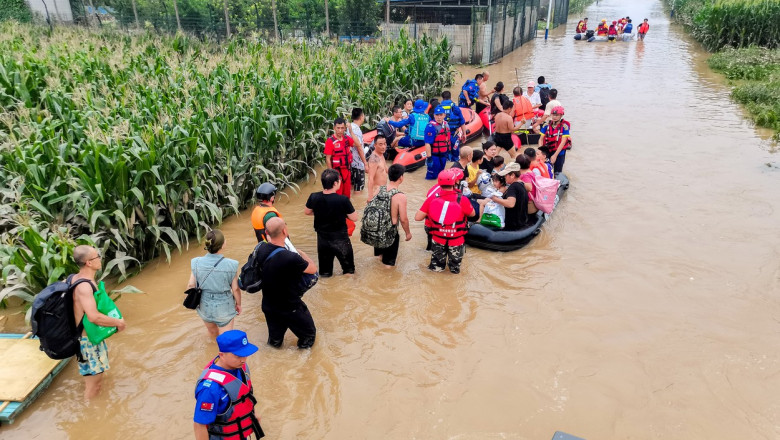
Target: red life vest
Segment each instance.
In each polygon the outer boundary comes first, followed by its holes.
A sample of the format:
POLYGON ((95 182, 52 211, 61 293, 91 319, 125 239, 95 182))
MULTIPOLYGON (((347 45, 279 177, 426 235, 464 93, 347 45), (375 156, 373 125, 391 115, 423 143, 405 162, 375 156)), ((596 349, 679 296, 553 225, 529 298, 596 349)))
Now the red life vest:
MULTIPOLYGON (((550 153, 554 153, 558 148, 561 136, 563 136, 564 127, 565 128, 570 131, 570 123, 562 119, 554 128, 552 122, 547 125, 545 134, 544 135, 544 146, 548 147, 550 153)), ((563 146, 564 150, 571 148, 571 138, 568 137, 563 146)))
POLYGON ((597 27, 597 35, 605 35, 608 33, 608 29, 606 25, 604 24, 599 24, 597 27))
POLYGON ((441 193, 435 195, 429 206, 427 217, 430 221, 430 232, 432 236, 441 238, 446 241, 453 240, 465 236, 468 231, 467 217, 460 206, 462 195, 458 193, 456 201, 450 201, 444 200, 441 193))
POLYGON ((638 32, 641 33, 647 33, 650 27, 648 23, 643 23, 639 25, 638 32))
POLYGON ((352 160, 352 153, 351 149, 352 143, 352 139, 346 136, 339 141, 334 135, 330 139, 334 147, 332 156, 331 157, 331 164, 334 169, 350 169, 352 160))
POLYGON ((446 120, 443 124, 439 124, 434 121, 430 123, 438 128, 431 148, 431 154, 434 156, 439 156, 448 154, 450 149, 451 141, 451 136, 448 124, 447 125, 446 120))
POLYGON ((583 33, 587 30, 587 26, 584 20, 580 20, 577 26, 577 33, 583 33))
POLYGON ((215 358, 204 370, 199 377, 198 383, 204 380, 210 380, 217 383, 224 388, 232 401, 225 413, 217 415, 215 422, 207 426, 210 436, 217 436, 225 440, 244 440, 254 433, 258 439, 264 435, 258 419, 253 412, 256 401, 252 393, 252 385, 246 366, 242 367, 242 371, 247 381, 246 384, 234 376, 224 371, 211 368, 216 360, 215 358))

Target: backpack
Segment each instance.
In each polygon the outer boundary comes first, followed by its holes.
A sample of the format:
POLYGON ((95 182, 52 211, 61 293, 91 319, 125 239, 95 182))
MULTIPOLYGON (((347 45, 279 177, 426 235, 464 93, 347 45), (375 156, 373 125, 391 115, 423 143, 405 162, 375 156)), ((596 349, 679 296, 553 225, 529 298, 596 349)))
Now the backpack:
POLYGON ((540 99, 542 104, 542 108, 546 109, 546 105, 550 100, 550 89, 546 87, 541 87, 539 91, 540 99))
POLYGON ((40 339, 40 350, 53 359, 66 359, 76 355, 81 362, 80 338, 83 328, 83 322, 75 323, 73 293, 77 285, 85 282, 89 283, 95 292, 95 287, 88 279, 80 279, 73 283, 71 281, 74 275, 69 275, 65 281, 58 281, 45 288, 35 296, 31 313, 32 333, 40 339))
POLYGON ((536 188, 536 193, 535 197, 530 191, 529 196, 539 210, 549 215, 554 210, 557 195, 557 191, 560 184, 560 180, 537 177, 531 173, 534 178, 534 185, 536 188))
POLYGON ((410 138, 416 141, 420 141, 424 140, 426 128, 431 119, 430 116, 424 113, 413 113, 415 121, 410 131, 410 138))
POLYGON ((256 293, 262 289, 263 265, 275 255, 285 248, 278 248, 273 251, 261 262, 259 259, 259 251, 266 243, 261 241, 255 248, 248 258, 247 262, 243 265, 238 278, 238 285, 240 289, 250 293, 256 293))
POLYGON ((361 241, 371 246, 382 249, 390 247, 394 243, 396 232, 392 220, 391 205, 393 196, 400 192, 396 189, 387 192, 386 186, 382 186, 377 194, 367 204, 364 210, 363 214, 361 230, 361 241))

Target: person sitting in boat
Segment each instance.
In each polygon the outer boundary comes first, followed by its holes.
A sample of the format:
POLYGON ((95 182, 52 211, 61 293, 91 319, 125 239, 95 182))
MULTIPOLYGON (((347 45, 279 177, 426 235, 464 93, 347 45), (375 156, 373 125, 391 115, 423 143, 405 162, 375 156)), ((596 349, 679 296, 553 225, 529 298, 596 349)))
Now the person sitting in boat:
POLYGON ((494 172, 490 177, 490 185, 485 188, 483 194, 484 198, 479 200, 479 217, 477 222, 484 225, 499 228, 504 228, 506 215, 504 206, 492 200, 493 196, 501 197, 506 189, 506 179, 494 172))
POLYGON ((429 101, 427 114, 428 114, 431 119, 433 119, 434 115, 434 110, 440 105, 440 101, 436 98, 434 98, 429 101))
POLYGON ((451 134, 449 126, 445 119, 445 111, 441 106, 437 106, 434 110, 434 120, 429 122, 426 127, 424 133, 424 143, 426 150, 426 164, 427 168, 426 179, 430 180, 436 179, 441 171, 445 169, 451 150, 451 134))
POLYGON ((588 18, 584 18, 578 22, 576 30, 576 33, 581 34, 586 32, 587 30, 587 24, 588 18))
POLYGON ((534 110, 532 103, 523 95, 520 86, 513 88, 514 118, 515 123, 521 123, 520 127, 526 129, 531 127, 531 123, 534 114, 533 110, 534 110))
POLYGON ((499 155, 497 155, 492 159, 494 172, 497 172, 503 170, 505 166, 505 160, 503 156, 499 155))
POLYGON ((388 123, 395 128, 400 129, 408 126, 405 136, 398 142, 398 148, 416 148, 425 145, 424 139, 425 131, 430 119, 426 111, 428 103, 419 99, 414 102, 413 110, 408 116, 399 121, 388 120, 388 123))
POLYGON ((479 89, 484 80, 483 74, 477 74, 474 79, 467 80, 462 87, 459 97, 459 107, 470 108, 477 101, 479 89))
POLYGON ((607 20, 605 19, 606 18, 602 19, 600 24, 597 27, 596 32, 597 36, 605 36, 609 33, 608 32, 607 20))
POLYGON ((542 164, 547 171, 549 178, 554 178, 554 168, 552 164, 549 159, 550 155, 550 150, 546 147, 539 147, 537 156, 539 164, 542 164))
POLYGON ((449 159, 453 161, 457 160, 459 147, 460 143, 466 139, 464 123, 465 119, 461 110, 451 99, 451 92, 444 90, 441 95, 442 97, 441 107, 445 110, 445 118, 450 128, 452 136, 451 142, 453 146, 451 155, 449 159))
POLYGON ((617 21, 613 21, 611 25, 609 26, 608 31, 608 40, 612 42, 614 42, 618 33, 616 25, 617 21))
POLYGON ((528 214, 535 214, 538 210, 532 199, 536 197, 537 190, 534 173, 531 169, 532 159, 525 154, 521 154, 514 160, 520 167, 520 180, 522 181, 529 196, 528 205, 528 214))
POLYGON ((480 169, 486 170, 489 174, 493 172, 493 166, 492 159, 497 156, 499 152, 498 148, 493 141, 489 140, 482 144, 482 150, 484 153, 484 159, 480 165, 480 169))
POLYGON ((531 165, 530 169, 536 176, 546 178, 551 178, 548 170, 544 162, 544 156, 531 147, 524 149, 524 155, 531 159, 531 165))
MULTIPOLYGON (((393 156, 395 153, 394 151, 397 146, 399 141, 406 135, 401 129, 398 129, 389 124, 390 120, 397 122, 399 122, 403 119, 402 114, 402 110, 400 106, 392 106, 390 119, 384 119, 377 125, 378 135, 385 137, 388 143, 388 150, 393 156)), ((392 159, 392 156, 387 158, 392 159)))
POLYGON ((555 174, 561 173, 564 165, 566 150, 571 149, 572 141, 570 134, 570 123, 563 119, 564 109, 562 106, 555 106, 552 111, 551 121, 541 129, 541 135, 539 141, 539 148, 546 147, 551 154, 550 161, 553 165, 555 174))
POLYGON ((621 34, 623 29, 623 26, 625 18, 623 16, 622 18, 616 21, 615 23, 616 29, 618 34, 621 34))
POLYGON ((494 92, 490 99, 490 113, 494 116, 498 113, 504 110, 502 104, 502 95, 505 99, 507 97, 503 94, 504 86, 503 82, 499 81, 494 88, 493 91, 494 92))
POLYGON ((507 187, 502 196, 493 195, 489 199, 501 205, 505 208, 505 225, 504 230, 519 230, 526 227, 528 219, 528 194, 526 188, 520 178, 521 166, 516 162, 510 162, 503 170, 497 173, 499 176, 503 176, 506 180, 507 187))
POLYGON ((412 113, 414 106, 414 100, 413 98, 409 98, 403 101, 402 119, 403 118, 408 118, 411 113, 412 113))
POLYGON ((471 163, 466 166, 466 178, 465 180, 469 189, 473 195, 481 195, 481 191, 478 184, 479 179, 482 174, 485 174, 485 171, 480 169, 480 166, 484 159, 484 151, 480 150, 473 150, 472 155, 471 163))

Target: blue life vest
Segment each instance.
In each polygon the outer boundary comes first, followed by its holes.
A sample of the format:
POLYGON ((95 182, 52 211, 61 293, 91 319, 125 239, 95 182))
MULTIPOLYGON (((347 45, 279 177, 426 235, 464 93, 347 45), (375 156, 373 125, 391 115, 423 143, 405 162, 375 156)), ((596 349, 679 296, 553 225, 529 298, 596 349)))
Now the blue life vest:
POLYGON ((430 121, 430 116, 425 113, 419 113, 413 112, 414 118, 414 123, 411 128, 410 132, 410 136, 412 140, 419 141, 423 141, 425 137, 425 131, 427 126, 430 121))
POLYGON ((440 105, 445 109, 445 120, 447 121, 451 128, 456 129, 461 126, 464 122, 462 118, 454 114, 452 110, 455 104, 452 100, 445 100, 440 105))
POLYGON ((464 92, 468 94, 469 99, 473 101, 477 99, 479 87, 475 79, 468 79, 462 88, 460 95, 461 99, 465 99, 464 92))
POLYGON ((633 24, 628 22, 624 28, 623 33, 629 34, 631 33, 633 28, 633 24))

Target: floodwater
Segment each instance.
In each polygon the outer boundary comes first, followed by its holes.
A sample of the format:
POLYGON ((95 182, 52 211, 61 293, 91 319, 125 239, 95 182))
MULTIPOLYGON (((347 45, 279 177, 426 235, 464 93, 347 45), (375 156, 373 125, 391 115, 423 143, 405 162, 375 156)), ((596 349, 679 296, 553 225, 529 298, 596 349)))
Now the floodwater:
MULTIPOLYGON (((557 429, 589 439, 780 439, 780 265, 780 171, 774 145, 745 121, 723 80, 706 67, 706 54, 667 18, 658 1, 611 1, 591 6, 587 12, 593 27, 601 17, 649 18, 652 26, 645 43, 584 43, 571 40, 575 18, 545 41, 539 38, 490 67, 490 82, 522 83, 543 73, 557 89, 573 127, 574 147, 565 166, 573 184, 540 236, 524 250, 504 254, 468 249, 461 276, 428 273, 422 225, 413 224, 413 241, 402 243, 398 268, 386 271, 355 235, 357 275, 324 280, 305 297, 320 331, 312 351, 297 351, 289 334, 281 351, 262 346, 267 334, 258 296, 246 295, 238 324, 261 349, 250 361, 264 427, 271 439, 549 439, 557 429)), ((109 341, 112 368, 107 375, 102 396, 87 406, 81 402, 82 382, 72 364, 51 387, 14 425, 0 428, 2 439, 192 439, 193 388, 200 370, 217 351, 195 313, 181 306, 191 258, 204 253, 194 245, 170 264, 156 261, 129 282, 147 293, 120 299, 129 328, 109 341)), ((307 194, 320 188, 312 182, 278 203, 296 244, 313 256, 316 250, 311 218, 301 214, 307 194)), ((247 213, 226 220, 227 256, 244 261, 255 243, 247 213)), ((428 185, 421 170, 409 174, 404 184, 414 214, 428 185)), ((364 195, 353 201, 362 210, 364 195)), ((464 78, 477 70, 462 68, 464 78)))

